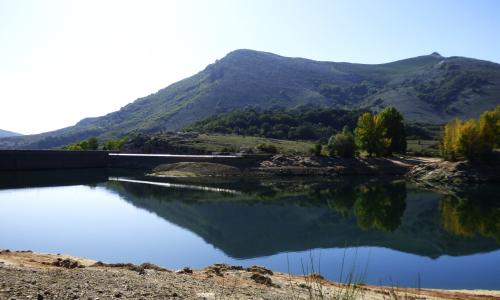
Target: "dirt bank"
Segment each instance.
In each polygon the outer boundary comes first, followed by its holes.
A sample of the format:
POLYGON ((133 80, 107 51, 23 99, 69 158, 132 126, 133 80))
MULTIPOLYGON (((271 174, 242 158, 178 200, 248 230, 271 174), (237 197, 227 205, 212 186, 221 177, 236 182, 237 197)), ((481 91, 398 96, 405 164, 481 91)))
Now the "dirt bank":
POLYGON ((199 162, 179 162, 181 163, 166 164, 160 165, 154 168, 151 176, 164 177, 187 177, 210 176, 234 176, 241 175, 241 172, 238 168, 222 164, 215 163, 199 162))
POLYGON ((130 264, 106 264, 87 259, 62 255, 21 252, 0 251, 0 299, 337 299, 348 292, 356 295, 350 299, 500 299, 500 291, 454 291, 419 289, 402 289, 361 285, 356 287, 340 285, 325 280, 319 276, 291 276, 258 267, 245 268, 225 265, 213 265, 201 270, 186 269, 175 271, 167 270, 151 264, 134 265, 130 264), (318 296, 321 290, 323 297, 318 296))

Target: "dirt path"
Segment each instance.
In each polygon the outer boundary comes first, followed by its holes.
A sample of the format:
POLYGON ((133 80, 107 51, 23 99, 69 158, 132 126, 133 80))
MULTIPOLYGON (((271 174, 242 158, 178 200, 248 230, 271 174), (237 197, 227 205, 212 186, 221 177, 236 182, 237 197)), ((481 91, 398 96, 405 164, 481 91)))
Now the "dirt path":
POLYGON ((459 291, 399 289, 361 285, 356 287, 340 285, 325 280, 318 276, 290 276, 286 274, 276 273, 261 267, 246 268, 224 265, 213 265, 201 270, 191 270, 187 268, 177 271, 170 271, 151 264, 136 265, 128 264, 105 264, 87 259, 60 255, 25 252, 0 251, 0 299, 173 299, 352 299, 462 299, 471 300, 500 299, 500 291, 459 291), (348 292, 352 297, 344 298, 348 292))

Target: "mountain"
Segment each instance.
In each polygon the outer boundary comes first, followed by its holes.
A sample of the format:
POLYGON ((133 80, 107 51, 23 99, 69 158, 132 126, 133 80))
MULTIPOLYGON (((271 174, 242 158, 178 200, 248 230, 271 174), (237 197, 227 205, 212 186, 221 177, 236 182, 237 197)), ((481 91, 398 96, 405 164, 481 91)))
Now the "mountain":
POLYGON ((235 50, 197 74, 173 84, 153 94, 136 100, 117 111, 100 117, 83 119, 73 126, 42 134, 0 140, 0 148, 44 148, 57 147, 92 136, 104 138, 121 136, 135 132, 153 132, 161 130, 176 130, 219 112, 226 112, 250 106, 265 108, 278 107, 290 108, 310 104, 349 109, 365 109, 378 110, 386 106, 394 106, 401 111, 407 120, 430 123, 441 123, 457 117, 464 118, 477 117, 482 111, 491 109, 500 103, 500 64, 463 57, 444 57, 436 53, 383 64, 363 64, 314 61, 302 58, 285 57, 269 53, 250 50, 235 50))
POLYGON ((9 137, 17 136, 21 136, 21 134, 5 130, 0 129, 0 138, 9 137))

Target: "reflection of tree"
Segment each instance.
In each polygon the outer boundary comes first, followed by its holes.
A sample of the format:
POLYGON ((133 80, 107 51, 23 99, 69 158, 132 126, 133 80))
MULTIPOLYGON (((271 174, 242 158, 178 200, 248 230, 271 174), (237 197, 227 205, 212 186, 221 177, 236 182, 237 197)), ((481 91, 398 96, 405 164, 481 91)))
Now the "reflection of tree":
POLYGON ((347 216, 351 211, 354 205, 356 198, 356 193, 354 187, 347 185, 332 189, 328 189, 327 194, 328 192, 328 198, 327 202, 329 207, 334 209, 344 216, 347 216))
POLYGON ((375 228, 381 229, 389 231, 393 231, 399 227, 401 223, 401 218, 406 207, 406 188, 404 182, 399 182, 386 185, 381 185, 361 186, 358 190, 356 202, 354 208, 354 214, 356 215, 359 226, 364 229, 375 228))
POLYGON ((363 229, 376 228, 389 231, 393 231, 398 228, 401 223, 401 218, 404 212, 406 205, 406 187, 404 182, 392 182, 394 183, 376 184, 366 184, 355 187, 346 185, 328 190, 328 205, 346 217, 352 210, 357 218, 358 225, 363 229))
POLYGON ((447 196, 441 201, 440 206, 443 228, 448 231, 457 235, 465 237, 471 237, 477 234, 493 238, 500 242, 500 208, 498 207, 492 206, 487 203, 491 198, 487 198, 483 201, 484 198, 477 198, 473 199, 463 198, 459 199, 452 196, 447 196))

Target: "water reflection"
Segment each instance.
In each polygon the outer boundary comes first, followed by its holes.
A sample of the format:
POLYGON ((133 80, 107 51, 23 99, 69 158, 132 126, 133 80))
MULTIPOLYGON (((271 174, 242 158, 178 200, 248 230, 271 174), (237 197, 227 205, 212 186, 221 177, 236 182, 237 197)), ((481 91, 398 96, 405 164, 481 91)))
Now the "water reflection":
POLYGON ((493 238, 500 244, 500 204, 498 201, 498 188, 491 186, 474 187, 464 191, 457 191, 444 195, 440 205, 441 216, 444 229, 459 236, 470 238, 478 235, 493 238))
POLYGON ((451 200, 437 193, 418 189, 402 181, 372 181, 358 178, 354 181, 274 180, 234 180, 223 182, 207 182, 189 183, 201 186, 239 191, 239 194, 218 193, 205 189, 187 191, 173 187, 168 188, 135 182, 112 181, 105 184, 106 188, 117 193, 124 199, 137 207, 145 209, 167 220, 193 232, 228 255, 235 258, 249 258, 270 255, 282 252, 307 250, 317 248, 380 246, 434 258, 444 255, 463 255, 499 249, 499 245, 492 237, 498 236, 498 213, 488 213, 488 204, 483 201, 467 201, 451 200), (471 233, 484 233, 479 236, 471 233))
POLYGON ((329 180, 324 178, 294 179, 195 178, 185 179, 158 179, 125 170, 100 170, 6 173, 0 175, 0 248, 27 249, 43 252, 61 252, 111 262, 150 262, 175 269, 188 265, 197 269, 218 262, 246 265, 260 264, 277 271, 301 274, 302 264, 312 253, 321 259, 322 271, 327 278, 339 280, 340 262, 346 258, 346 268, 357 266, 360 270, 368 267, 367 283, 413 286, 418 275, 424 287, 499 289, 498 281, 500 252, 499 229, 499 205, 496 201, 499 187, 483 186, 461 190, 428 191, 399 180, 378 180, 356 177, 329 180), (108 181, 109 177, 121 179, 108 181))

